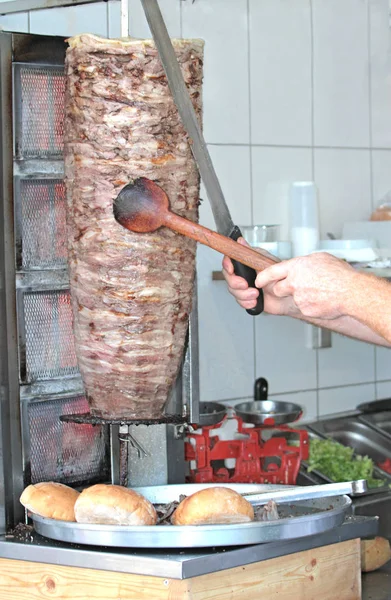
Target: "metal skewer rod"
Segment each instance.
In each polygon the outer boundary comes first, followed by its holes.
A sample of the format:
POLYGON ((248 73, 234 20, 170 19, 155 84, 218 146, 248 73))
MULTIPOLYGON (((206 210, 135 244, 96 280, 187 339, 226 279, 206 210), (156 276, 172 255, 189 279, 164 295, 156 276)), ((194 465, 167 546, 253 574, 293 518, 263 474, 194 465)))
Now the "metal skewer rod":
POLYGON ((261 505, 267 503, 270 499, 277 503, 294 502, 312 499, 338 496, 346 494, 353 494, 355 495, 364 493, 367 489, 367 484, 366 480, 360 480, 356 481, 308 486, 302 486, 298 488, 289 488, 285 490, 263 493, 253 492, 242 495, 247 501, 254 505, 261 505))

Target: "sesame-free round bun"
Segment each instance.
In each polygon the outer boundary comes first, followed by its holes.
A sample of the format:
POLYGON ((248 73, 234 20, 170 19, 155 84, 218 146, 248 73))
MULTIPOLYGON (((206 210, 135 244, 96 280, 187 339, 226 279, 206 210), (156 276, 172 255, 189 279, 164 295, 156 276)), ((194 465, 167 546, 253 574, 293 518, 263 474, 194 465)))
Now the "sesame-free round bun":
POLYGON ((235 523, 249 522, 254 519, 254 511, 252 505, 239 494, 235 491, 229 488, 221 487, 213 487, 204 489, 189 496, 181 502, 172 516, 171 521, 173 525, 191 525, 235 523))
POLYGON ((133 490, 117 485, 113 485, 98 484, 84 490, 80 495, 75 505, 75 515, 77 523, 86 523, 139 526, 144 525, 155 525, 157 521, 157 514, 153 505, 145 498, 133 490))
POLYGON ((43 482, 30 485, 24 490, 20 498, 21 504, 29 511, 40 516, 57 520, 70 521, 75 521, 74 505, 80 493, 64 484, 53 482, 43 482))

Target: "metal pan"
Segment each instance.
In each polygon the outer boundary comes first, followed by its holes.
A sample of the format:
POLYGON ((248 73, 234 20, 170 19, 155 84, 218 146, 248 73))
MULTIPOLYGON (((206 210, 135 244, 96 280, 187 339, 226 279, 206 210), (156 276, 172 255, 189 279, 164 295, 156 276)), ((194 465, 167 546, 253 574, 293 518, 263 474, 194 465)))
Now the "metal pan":
POLYGON ((223 420, 227 413, 227 408, 222 404, 214 402, 201 402, 199 408, 199 417, 198 424, 204 426, 209 426, 214 425, 219 423, 223 420))
POLYGON ((359 416, 359 420, 364 423, 368 425, 376 431, 389 439, 391 438, 391 411, 381 411, 383 412, 368 414, 364 414, 359 416))
POLYGON ((355 453, 371 458, 375 464, 381 463, 387 458, 391 458, 391 443, 386 438, 364 423, 358 420, 348 419, 343 418, 341 419, 336 419, 320 421, 314 423, 310 425, 312 430, 324 437, 328 437, 345 446, 353 448, 355 453))
POLYGON ((383 411, 391 411, 391 398, 383 399, 365 403, 363 403, 357 406, 357 410, 363 413, 371 413, 383 411))
POLYGON ((244 422, 259 425, 279 425, 293 422, 299 419, 302 414, 302 409, 299 405, 287 402, 283 402, 268 400, 262 400, 260 401, 241 403, 234 407, 235 412, 244 422))
MULTIPOLYGON (((375 438, 370 435, 371 431, 366 429, 363 431, 360 421, 344 417, 339 419, 322 420, 306 424, 305 427, 308 431, 311 439, 317 438, 330 439, 343 445, 352 447, 356 454, 367 455, 376 462, 378 456, 380 456, 380 452, 386 449, 380 438, 375 438)), ((390 491, 391 479, 391 475, 381 469, 375 465, 373 469, 373 478, 384 481, 384 485, 376 487, 369 487, 362 495, 373 495, 390 491)), ((301 461, 301 471, 305 470, 313 484, 319 481, 312 481, 312 475, 326 483, 333 483, 332 479, 322 472, 314 468, 308 473, 309 464, 305 461, 301 461)))
MULTIPOLYGON (((116 547, 137 548, 193 548, 221 546, 239 546, 263 543, 280 540, 298 538, 318 534, 340 526, 343 522, 347 513, 351 511, 351 499, 347 496, 340 496, 333 498, 321 498, 303 501, 297 504, 285 504, 278 507, 280 520, 223 525, 177 526, 166 525, 130 527, 126 526, 96 525, 80 524, 54 520, 32 515, 33 522, 35 529, 40 535, 60 541, 81 544, 116 547)), ((136 489, 155 504, 163 504, 179 499, 180 495, 189 495, 207 487, 215 487, 215 484, 181 484, 166 486, 156 486, 136 489)), ((242 484, 222 485, 243 493, 261 491, 268 492, 272 489, 281 490, 282 486, 242 484)))

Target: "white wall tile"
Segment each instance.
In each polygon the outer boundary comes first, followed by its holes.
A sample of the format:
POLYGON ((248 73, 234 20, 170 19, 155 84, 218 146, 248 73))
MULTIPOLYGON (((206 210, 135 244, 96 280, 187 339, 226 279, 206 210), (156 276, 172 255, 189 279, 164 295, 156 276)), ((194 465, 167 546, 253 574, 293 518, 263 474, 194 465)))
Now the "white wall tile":
POLYGON ((253 396, 247 396, 249 397, 245 397, 228 400, 224 400, 224 405, 228 407, 233 407, 243 402, 251 402, 255 399, 254 398, 253 396))
POLYGON ((391 379, 390 381, 378 382, 376 384, 376 399, 380 399, 391 398, 391 379))
POLYGON ((388 0, 370 0, 369 4, 370 28, 370 56, 371 78, 371 109, 372 131, 372 145, 376 147, 391 148, 391 110, 390 106, 391 90, 391 58, 390 35, 389 14, 390 12, 388 0))
POLYGON ((210 401, 251 396, 253 392, 254 378, 254 348, 253 344, 254 318, 250 316, 239 306, 228 292, 224 281, 212 281, 212 271, 221 269, 221 255, 207 247, 199 245, 198 250, 198 288, 199 332, 200 380, 200 389, 201 401, 210 401))
POLYGON ((268 147, 252 147, 253 205, 253 224, 281 224, 281 239, 289 239, 288 189, 291 182, 299 180, 312 180, 312 154, 311 149, 268 147))
POLYGON ((182 34, 184 38, 201 38, 205 40, 204 83, 203 93, 204 103, 204 135, 208 143, 249 143, 249 89, 248 46, 248 25, 247 0, 198 0, 194 3, 187 1, 182 3, 182 34))
POLYGON ((391 380, 391 349, 383 347, 375 347, 376 359, 376 380, 391 380))
MULTIPOLYGON (((297 404, 303 408, 303 416, 297 423, 298 425, 315 420, 316 420, 318 415, 317 404, 317 392, 313 390, 311 391, 302 391, 293 393, 270 395, 270 399, 277 401, 290 402, 297 404)), ((295 422, 292 426, 296 426, 295 422)))
POLYGON ((320 416, 353 410, 361 403, 375 400, 375 384, 368 384, 366 385, 349 386, 319 390, 318 394, 319 400, 319 416, 320 416))
MULTIPOLYGON (((372 169, 373 191, 373 208, 376 208, 387 193, 391 191, 391 150, 372 150, 372 169)), ((390 115, 391 113, 391 95, 390 97, 390 115)))
POLYGON ((318 382, 319 388, 334 387, 353 384, 364 383, 375 381, 375 350, 373 345, 359 342, 343 336, 332 333, 332 347, 318 350, 318 382))
MULTIPOLYGON (((130 33, 131 36, 141 38, 152 38, 142 5, 140 0, 129 0, 129 11, 130 33)), ((166 26, 171 37, 177 38, 181 37, 180 12, 180 4, 181 0, 159 0, 159 4, 166 26)))
POLYGON ((371 198, 370 171, 370 153, 366 150, 334 149, 315 149, 314 153, 315 159, 314 167, 315 175, 315 181, 319 189, 320 219, 321 234, 324 238, 329 231, 337 237, 341 236, 343 223, 347 221, 368 220, 372 211, 371 198))
MULTIPOLYGON (((240 225, 246 225, 251 224, 251 183, 250 150, 250 146, 209 146, 209 151, 228 206, 234 223, 240 225)), ((206 192, 203 185, 199 194, 203 200, 200 207, 200 223, 205 226, 215 230, 216 227, 206 192)))
POLYGON ((267 315, 261 315, 255 319, 256 369, 256 377, 264 377, 269 381, 269 394, 279 394, 291 391, 315 389, 317 385, 316 372, 316 351, 306 347, 306 330, 303 322, 286 317, 279 317, 267 315))
POLYGON ((107 11, 106 4, 102 2, 70 7, 56 8, 30 11, 30 33, 39 34, 65 36, 71 36, 87 32, 107 37, 108 33, 107 28, 107 11))
POLYGON ((108 37, 113 38, 117 38, 121 37, 121 4, 117 0, 113 0, 108 2, 108 37))
POLYGON ((251 124, 252 142, 262 144, 305 145, 310 145, 312 138, 312 126, 311 21, 309 0, 297 0, 290 2, 283 0, 250 0, 250 70, 251 92, 251 124))
POLYGON ((369 90, 367 2, 363 0, 313 0, 314 70, 314 125, 315 145, 330 146, 369 147, 369 90))
POLYGON ((28 32, 28 15, 27 11, 22 13, 9 14, 0 16, 0 26, 2 30, 8 31, 26 33, 28 32))

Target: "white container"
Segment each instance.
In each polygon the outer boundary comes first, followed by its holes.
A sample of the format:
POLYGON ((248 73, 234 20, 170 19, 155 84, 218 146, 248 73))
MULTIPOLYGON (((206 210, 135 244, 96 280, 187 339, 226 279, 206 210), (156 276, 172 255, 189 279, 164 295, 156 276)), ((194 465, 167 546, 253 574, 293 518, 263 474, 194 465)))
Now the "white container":
POLYGON ((358 263, 362 262, 366 263, 374 261, 378 259, 379 255, 376 248, 377 245, 375 240, 362 239, 348 240, 341 239, 341 240, 334 239, 332 240, 321 240, 318 247, 321 252, 326 252, 336 257, 352 263, 358 263))
POLYGON ((293 256, 300 256, 307 255, 314 251, 318 248, 319 238, 319 215, 317 191, 314 182, 295 182, 290 186, 289 195, 289 204, 290 232, 292 244, 292 252, 293 256))

